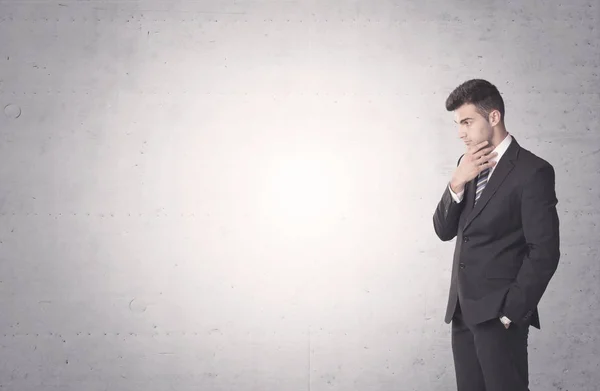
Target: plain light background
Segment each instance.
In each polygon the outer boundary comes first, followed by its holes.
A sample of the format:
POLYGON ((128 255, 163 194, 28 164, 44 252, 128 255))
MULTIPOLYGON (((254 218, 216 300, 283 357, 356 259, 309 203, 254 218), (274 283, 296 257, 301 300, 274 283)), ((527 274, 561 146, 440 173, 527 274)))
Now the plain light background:
POLYGON ((599 1, 590 1, 330 1, 0 1, 0 387, 7 390, 290 391, 419 390, 446 391, 455 390, 449 326, 443 323, 454 242, 441 243, 433 233, 432 214, 462 150, 452 113, 445 112, 444 101, 453 88, 469 78, 484 78, 497 85, 506 101, 506 126, 523 146, 555 165, 561 225, 561 264, 540 305, 542 329, 530 332, 530 378, 532 390, 600 390, 600 290, 599 275, 600 153, 599 1))

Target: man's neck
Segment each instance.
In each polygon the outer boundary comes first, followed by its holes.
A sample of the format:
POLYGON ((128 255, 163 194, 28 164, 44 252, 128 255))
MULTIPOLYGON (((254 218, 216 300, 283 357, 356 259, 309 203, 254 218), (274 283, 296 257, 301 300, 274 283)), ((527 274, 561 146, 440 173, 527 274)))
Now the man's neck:
POLYGON ((492 138, 491 143, 495 149, 496 148, 497 148, 508 135, 509 133, 505 130, 507 129, 502 129, 495 133, 493 137, 492 138))

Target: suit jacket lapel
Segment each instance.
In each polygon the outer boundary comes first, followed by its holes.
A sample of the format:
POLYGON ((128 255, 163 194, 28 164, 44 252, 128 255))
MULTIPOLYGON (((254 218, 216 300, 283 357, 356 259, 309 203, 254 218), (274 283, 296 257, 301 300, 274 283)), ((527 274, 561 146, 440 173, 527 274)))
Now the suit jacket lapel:
POLYGON ((465 200, 467 203, 465 206, 465 215, 468 217, 472 211, 474 204, 475 195, 476 191, 476 178, 471 181, 467 183, 465 194, 466 192, 465 200))
POLYGON ((466 221, 463 229, 466 229, 476 217, 480 214, 487 204, 497 191, 506 178, 514 168, 514 161, 516 158, 520 147, 514 138, 504 155, 497 164, 492 174, 477 203, 473 207, 474 201, 474 196, 476 189, 476 178, 470 182, 471 189, 468 201, 472 209, 468 212, 466 221))

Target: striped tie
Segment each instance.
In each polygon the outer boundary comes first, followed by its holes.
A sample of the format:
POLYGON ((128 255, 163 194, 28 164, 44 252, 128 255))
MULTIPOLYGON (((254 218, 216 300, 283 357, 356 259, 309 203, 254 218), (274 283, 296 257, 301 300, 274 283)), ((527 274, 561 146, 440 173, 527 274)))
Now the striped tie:
POLYGON ((481 194, 485 187, 488 181, 489 168, 487 168, 481 172, 478 177, 477 182, 476 188, 475 203, 476 204, 481 195, 481 194))

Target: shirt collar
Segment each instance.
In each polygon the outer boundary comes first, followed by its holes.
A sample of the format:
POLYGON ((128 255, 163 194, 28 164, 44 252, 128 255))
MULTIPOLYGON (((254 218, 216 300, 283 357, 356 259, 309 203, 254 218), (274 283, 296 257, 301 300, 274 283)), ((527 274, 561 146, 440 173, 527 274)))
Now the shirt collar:
POLYGON ((509 146, 512 141, 512 137, 509 133, 507 135, 501 143, 495 148, 493 152, 497 152, 497 156, 492 159, 494 161, 499 161, 503 155, 507 150, 509 146))

